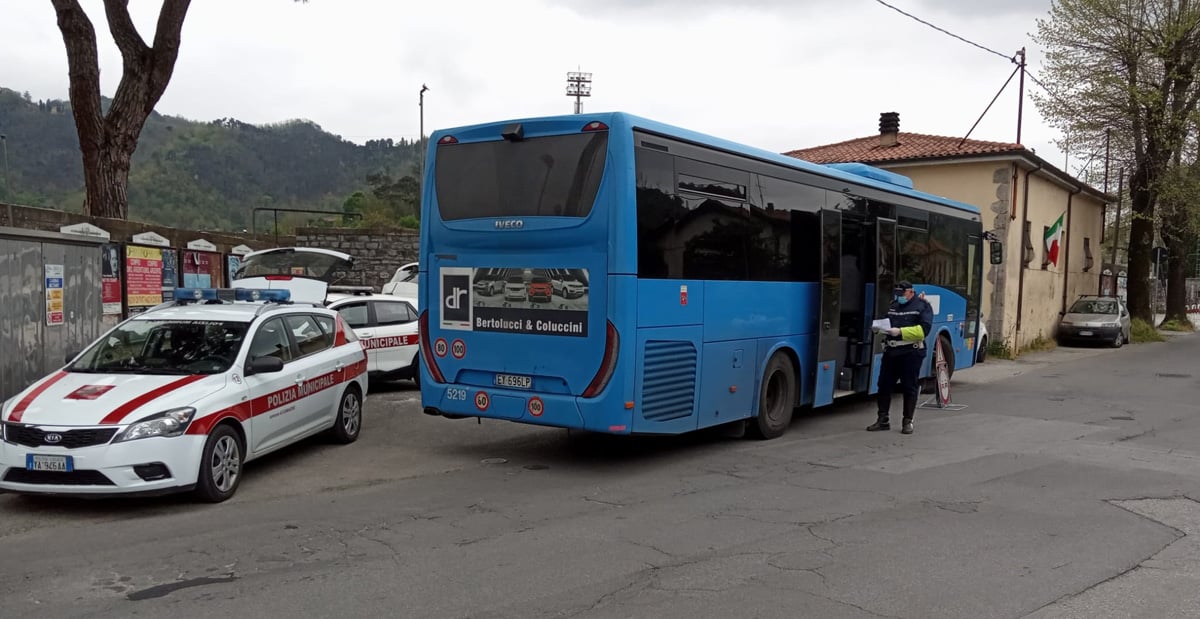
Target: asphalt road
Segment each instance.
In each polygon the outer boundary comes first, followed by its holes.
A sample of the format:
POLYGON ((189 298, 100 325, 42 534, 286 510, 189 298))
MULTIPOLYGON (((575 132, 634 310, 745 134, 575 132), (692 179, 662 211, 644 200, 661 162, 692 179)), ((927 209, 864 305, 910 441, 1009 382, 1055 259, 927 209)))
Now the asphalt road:
POLYGON ((1117 350, 1064 351, 1035 363, 993 362, 961 375, 955 395, 966 411, 919 411, 916 435, 863 432, 874 416, 869 401, 852 402, 799 416, 786 436, 766 443, 702 435, 675 439, 575 441, 556 431, 497 422, 451 421, 423 416, 407 384, 370 396, 362 440, 344 448, 312 441, 249 466, 237 497, 215 507, 173 498, 131 501, 79 501, 0 496, 0 613, 3 617, 348 617, 1039 617, 1197 616, 1200 609, 1200 503, 1200 417, 1197 413, 1199 335, 1117 350))

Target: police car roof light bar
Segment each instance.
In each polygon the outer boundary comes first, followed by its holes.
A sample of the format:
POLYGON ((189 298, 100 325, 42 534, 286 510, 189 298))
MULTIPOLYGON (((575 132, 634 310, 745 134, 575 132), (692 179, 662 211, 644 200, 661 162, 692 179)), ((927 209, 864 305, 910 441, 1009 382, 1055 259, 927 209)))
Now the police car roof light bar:
POLYGON ((287 303, 291 300, 290 290, 254 289, 238 288, 234 289, 222 288, 176 288, 174 292, 174 298, 177 303, 181 304, 204 301, 210 303, 232 302, 237 301, 287 303))

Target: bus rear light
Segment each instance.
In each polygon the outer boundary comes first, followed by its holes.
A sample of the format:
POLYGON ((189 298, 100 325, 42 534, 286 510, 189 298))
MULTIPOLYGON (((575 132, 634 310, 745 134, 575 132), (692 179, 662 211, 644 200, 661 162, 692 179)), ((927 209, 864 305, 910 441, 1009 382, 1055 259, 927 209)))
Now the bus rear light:
POLYGON ((266 275, 265 279, 269 281, 291 281, 293 278, 289 275, 266 275))
POLYGON ((605 349, 601 364, 595 376, 581 396, 585 398, 592 398, 601 393, 611 380, 616 368, 619 349, 619 334, 611 321, 607 321, 605 349))
POLYGON ((604 131, 610 128, 604 123, 598 121, 594 121, 587 124, 583 127, 582 131, 586 132, 589 131, 604 131))
POLYGON ((455 137, 450 135, 446 135, 439 140, 437 144, 455 144, 459 142, 455 137))
POLYGON ((428 322, 428 309, 420 314, 419 322, 420 342, 422 357, 429 372, 436 383, 444 384, 445 380, 436 361, 430 344, 428 322))

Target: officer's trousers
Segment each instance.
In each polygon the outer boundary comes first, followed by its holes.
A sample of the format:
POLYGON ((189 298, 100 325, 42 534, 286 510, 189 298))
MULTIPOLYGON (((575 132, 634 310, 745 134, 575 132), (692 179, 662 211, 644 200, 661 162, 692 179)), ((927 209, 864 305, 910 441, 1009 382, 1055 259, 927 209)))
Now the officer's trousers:
POLYGON ((878 415, 881 420, 888 419, 895 382, 899 381, 904 398, 903 418, 912 420, 920 391, 919 376, 924 357, 925 349, 911 349, 900 352, 883 352, 878 381, 878 415))

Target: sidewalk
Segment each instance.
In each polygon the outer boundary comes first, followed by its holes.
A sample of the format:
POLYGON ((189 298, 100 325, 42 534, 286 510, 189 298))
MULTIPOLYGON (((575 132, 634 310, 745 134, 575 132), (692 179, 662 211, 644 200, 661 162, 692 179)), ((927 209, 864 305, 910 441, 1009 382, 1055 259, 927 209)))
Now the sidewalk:
POLYGON ((1048 351, 1027 353, 1014 360, 999 359, 990 357, 983 363, 955 373, 952 380, 952 385, 986 384, 1027 373, 1036 369, 1058 364, 1107 354, 1117 349, 1096 346, 1094 347, 1058 347, 1048 351))

